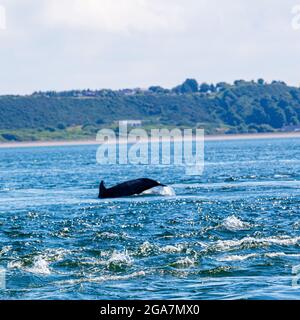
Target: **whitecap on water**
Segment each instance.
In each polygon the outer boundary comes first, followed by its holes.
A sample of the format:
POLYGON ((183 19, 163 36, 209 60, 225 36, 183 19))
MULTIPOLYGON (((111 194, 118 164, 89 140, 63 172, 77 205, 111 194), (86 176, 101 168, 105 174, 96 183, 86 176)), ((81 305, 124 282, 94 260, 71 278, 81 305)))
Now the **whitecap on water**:
POLYGON ((140 254, 144 256, 147 256, 151 254, 156 251, 156 246, 147 241, 145 242, 139 247, 138 252, 140 254))
POLYGON ((173 262, 172 266, 179 267, 188 267, 193 266, 197 263, 196 262, 194 258, 184 257, 186 258, 181 258, 174 263, 173 262))
POLYGON ((269 258, 286 257, 290 258, 294 258, 299 259, 300 254, 294 253, 292 253, 288 254, 290 253, 278 252, 269 252, 271 253, 266 253, 265 256, 269 258))
POLYGON ((124 275, 109 275, 97 277, 84 278, 73 280, 69 280, 61 281, 56 284, 58 284, 62 285, 63 284, 68 284, 73 285, 87 282, 92 283, 98 283, 108 281, 117 281, 128 280, 133 278, 145 276, 147 272, 143 271, 137 271, 139 272, 134 272, 130 274, 124 275))
POLYGON ((37 256, 39 257, 35 257, 31 266, 29 267, 25 267, 23 262, 21 261, 13 261, 8 264, 8 268, 13 269, 21 269, 27 272, 33 273, 36 274, 47 275, 51 274, 50 268, 49 267, 49 263, 46 259, 41 256, 37 256))
POLYGON ((252 258, 263 256, 268 258, 287 257, 299 257, 299 254, 287 254, 283 252, 268 252, 270 253, 260 254, 256 254, 256 253, 244 255, 234 255, 226 256, 219 258, 216 259, 219 261, 227 262, 236 261, 243 261, 252 258))
POLYGON ((228 217, 222 222, 222 227, 230 231, 238 231, 242 230, 247 229, 251 226, 249 225, 251 224, 244 222, 236 217, 236 216, 233 215, 228 217))
POLYGON ((52 273, 51 272, 49 266, 49 262, 45 259, 43 257, 39 256, 40 257, 36 257, 33 263, 32 267, 26 269, 26 271, 36 274, 48 275, 52 273))
POLYGON ((130 266, 132 266, 133 262, 133 260, 129 255, 127 251, 123 252, 114 251, 109 259, 108 258, 107 264, 109 268, 116 269, 121 269, 130 266))
POLYGON ((0 252, 0 254, 1 256, 12 250, 12 246, 4 246, 0 252))
POLYGON ((219 240, 215 243, 212 246, 212 248, 218 251, 224 251, 233 250, 240 247, 250 248, 261 247, 267 247, 272 245, 287 246, 295 245, 299 243, 300 241, 300 237, 295 237, 293 238, 285 236, 281 236, 283 237, 274 237, 260 238, 246 237, 239 240, 219 240))
POLYGON ((266 253, 265 256, 269 258, 273 258, 286 256, 287 255, 283 252, 269 252, 271 253, 266 253))
POLYGON ((106 232, 96 233, 96 238, 99 238, 107 240, 117 240, 115 239, 124 240, 128 238, 128 237, 126 233, 120 233, 106 232))
POLYGON ((162 252, 169 253, 179 253, 183 251, 184 247, 183 245, 179 244, 175 246, 173 245, 168 245, 164 247, 160 248, 161 253, 162 252))
POLYGON ((21 261, 10 261, 7 266, 9 270, 10 269, 21 269, 23 265, 21 261))
POLYGON ((140 272, 135 272, 131 274, 119 276, 107 276, 92 278, 89 279, 89 282, 96 282, 107 281, 111 281, 126 280, 131 279, 137 277, 144 276, 147 274, 143 271, 138 271, 140 272))
POLYGON ((242 261, 246 260, 250 258, 253 258, 258 256, 258 254, 249 254, 247 255, 234 255, 222 257, 217 259, 219 261, 225 262, 238 261, 242 261))
POLYGON ((20 269, 31 273, 43 275, 47 275, 51 274, 51 270, 50 265, 53 262, 59 261, 63 259, 66 254, 70 252, 69 251, 64 249, 46 249, 43 254, 38 255, 33 258, 32 263, 28 267, 28 262, 23 259, 17 260, 12 261, 8 263, 8 268, 13 269, 20 269))

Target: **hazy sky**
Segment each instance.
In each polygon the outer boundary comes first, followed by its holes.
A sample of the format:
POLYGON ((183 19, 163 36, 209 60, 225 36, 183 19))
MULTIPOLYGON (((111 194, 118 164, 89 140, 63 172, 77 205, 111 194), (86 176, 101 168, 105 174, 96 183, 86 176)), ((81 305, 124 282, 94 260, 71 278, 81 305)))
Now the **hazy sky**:
POLYGON ((232 81, 236 79, 255 79, 262 77, 269 81, 274 80, 283 80, 291 84, 300 85, 300 30, 293 29, 292 24, 293 15, 292 8, 296 5, 300 5, 300 0, 114 0, 0 0, 6 12, 6 29, 2 31, 0 22, 0 94, 9 93, 30 93, 36 90, 64 90, 74 88, 110 88, 145 87, 152 85, 161 85, 165 87, 173 87, 188 77, 196 78, 200 82, 232 81))

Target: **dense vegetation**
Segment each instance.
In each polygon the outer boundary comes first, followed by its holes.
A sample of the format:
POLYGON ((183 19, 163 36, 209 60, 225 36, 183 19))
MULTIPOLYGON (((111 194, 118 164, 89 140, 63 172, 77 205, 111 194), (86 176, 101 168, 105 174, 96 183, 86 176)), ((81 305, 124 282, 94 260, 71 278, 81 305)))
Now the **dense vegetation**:
POLYGON ((113 127, 116 120, 137 119, 143 120, 146 127, 151 125, 204 127, 208 133, 223 132, 227 133, 268 132, 279 130, 295 130, 300 122, 300 88, 288 86, 284 82, 274 81, 269 84, 260 79, 256 82, 236 81, 232 84, 220 83, 215 85, 203 83, 199 85, 195 79, 187 79, 184 83, 170 90, 157 86, 153 86, 146 90, 138 89, 128 89, 116 91, 108 90, 93 91, 89 90, 76 90, 64 92, 37 92, 28 96, 0 96, 0 140, 6 140, 69 139, 93 136, 100 127, 113 127))

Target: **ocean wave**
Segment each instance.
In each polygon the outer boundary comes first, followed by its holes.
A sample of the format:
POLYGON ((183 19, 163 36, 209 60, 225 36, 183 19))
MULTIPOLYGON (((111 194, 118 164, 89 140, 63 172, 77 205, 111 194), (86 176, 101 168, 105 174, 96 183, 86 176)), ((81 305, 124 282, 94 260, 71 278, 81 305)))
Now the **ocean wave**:
POLYGON ((130 274, 124 275, 107 275, 96 277, 88 277, 79 279, 75 279, 60 281, 55 284, 62 285, 74 285, 88 282, 91 283, 99 283, 109 281, 120 281, 129 280, 138 277, 142 277, 146 275, 146 271, 138 271, 130 274))
POLYGON ((266 252, 265 257, 271 258, 282 257, 287 255, 283 252, 269 252, 271 253, 267 253, 266 252))
POLYGON ((260 238, 246 237, 239 240, 219 240, 212 244, 211 248, 217 251, 226 251, 233 250, 239 248, 248 248, 265 247, 274 245, 285 246, 289 246, 296 245, 300 242, 300 237, 295 237, 293 238, 285 236, 281 236, 283 237, 272 237, 260 238))
POLYGON ((16 261, 12 261, 8 263, 8 268, 11 269, 21 269, 21 270, 35 274, 45 275, 49 275, 51 274, 51 270, 49 266, 49 262, 45 258, 41 256, 36 256, 38 257, 35 257, 31 264, 31 266, 26 266, 26 265, 25 261, 18 260, 16 261))
POLYGON ((26 268, 26 271, 29 272, 36 274, 46 275, 50 275, 51 274, 51 270, 49 265, 49 261, 48 261, 44 258, 41 256, 37 257, 34 259, 32 267, 26 268))
POLYGON ((290 253, 290 254, 282 252, 269 252, 271 253, 267 253, 266 252, 265 257, 272 258, 282 257, 295 258, 299 258, 300 256, 300 254, 296 254, 290 253))
POLYGON ((236 188, 240 187, 244 188, 251 187, 249 188, 262 187, 274 187, 278 188, 279 187, 291 188, 300 187, 300 181, 298 180, 266 180, 264 181, 240 181, 222 182, 202 183, 198 183, 178 184, 174 184, 173 186, 179 189, 225 189, 236 188))
POLYGON ((95 237, 98 238, 108 240, 124 240, 128 239, 128 235, 125 233, 119 233, 121 234, 110 232, 99 232, 101 233, 97 233, 95 237))
POLYGON ((113 271, 120 271, 127 268, 132 266, 134 261, 129 255, 127 251, 123 252, 113 251, 112 255, 111 256, 107 261, 106 263, 108 268, 113 271))
POLYGON ((47 249, 44 253, 28 258, 18 259, 8 262, 8 269, 18 269, 35 274, 45 275, 49 275, 53 272, 50 266, 51 263, 56 262, 62 260, 69 251, 62 249, 47 249))
POLYGON ((217 258, 218 261, 225 262, 239 261, 243 261, 248 259, 257 257, 260 255, 256 254, 249 254, 247 255, 235 255, 227 256, 219 258, 217 258))
POLYGON ((179 259, 175 262, 171 264, 174 267, 182 267, 182 268, 186 267, 190 267, 195 265, 196 263, 196 259, 194 258, 184 257, 179 259))
POLYGON ((159 246, 146 241, 137 249, 137 254, 143 256, 148 256, 161 253, 174 254, 183 253, 186 249, 186 244, 179 244, 173 245, 159 246))
POLYGON ((178 245, 168 245, 160 248, 160 251, 166 253, 181 253, 185 248, 185 246, 181 244, 176 244, 178 245))
POLYGON ((284 257, 293 258, 293 257, 298 258, 300 255, 300 254, 287 254, 283 252, 270 252, 262 254, 256 253, 244 255, 233 255, 217 258, 218 261, 226 262, 241 261, 248 260, 248 259, 261 257, 274 258, 284 257))
POLYGON ((226 218, 222 223, 222 227, 230 231, 238 231, 248 229, 250 228, 250 224, 246 222, 244 222, 236 217, 237 216, 232 215, 232 216, 226 218))
POLYGON ((147 241, 146 241, 138 248, 137 253, 140 255, 144 256, 148 256, 155 253, 157 250, 157 246, 154 245, 147 241))
POLYGON ((213 275, 213 276, 217 275, 226 274, 232 271, 232 267, 230 266, 220 266, 212 269, 204 270, 201 272, 204 274, 213 275))
POLYGON ((11 246, 5 246, 1 249, 0 254, 0 256, 2 256, 8 252, 12 250, 13 247, 11 246))

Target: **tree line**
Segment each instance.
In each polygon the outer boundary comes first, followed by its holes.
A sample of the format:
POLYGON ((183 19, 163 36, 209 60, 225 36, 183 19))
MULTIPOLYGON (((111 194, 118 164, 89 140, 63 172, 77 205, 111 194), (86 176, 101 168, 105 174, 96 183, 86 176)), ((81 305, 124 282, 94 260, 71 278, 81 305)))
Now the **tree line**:
POLYGON ((31 95, 23 96, 0 96, 0 130, 36 129, 41 130, 63 130, 69 127, 79 126, 96 129, 105 126, 111 126, 116 120, 133 119, 144 120, 147 124, 175 126, 204 127, 208 133, 224 132, 229 133, 258 132, 269 132, 279 130, 295 130, 300 123, 300 88, 289 86, 281 81, 275 81, 268 83, 261 79, 254 81, 237 80, 232 84, 222 82, 215 84, 199 83, 194 79, 187 79, 181 84, 171 89, 166 89, 160 86, 152 86, 148 89, 100 90, 74 90, 62 92, 36 92, 31 95))

